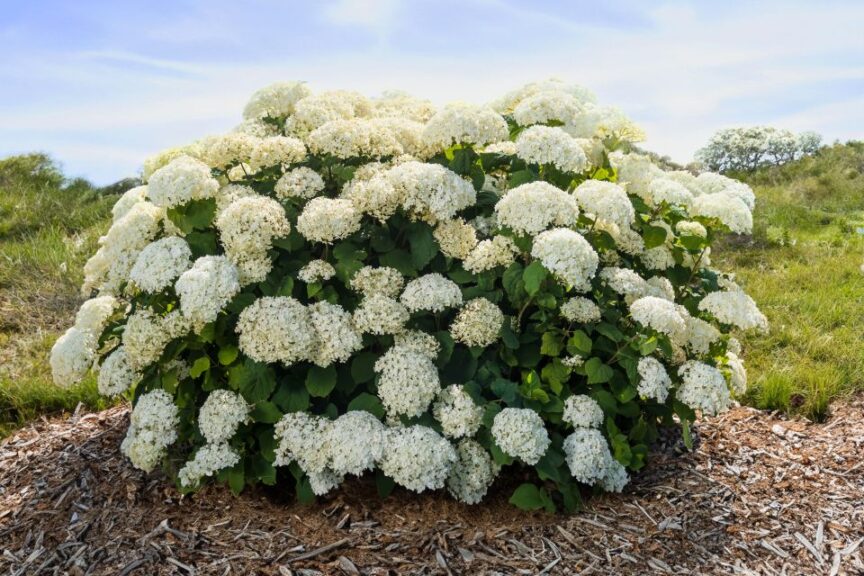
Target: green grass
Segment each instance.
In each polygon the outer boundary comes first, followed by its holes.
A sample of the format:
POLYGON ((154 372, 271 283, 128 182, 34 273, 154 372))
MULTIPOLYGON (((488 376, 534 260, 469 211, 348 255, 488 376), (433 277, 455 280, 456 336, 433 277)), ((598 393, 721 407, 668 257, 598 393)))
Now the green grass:
POLYGON ((735 272, 739 281, 758 303, 770 320, 771 328, 767 335, 749 335, 743 339, 750 383, 747 401, 758 407, 801 413, 813 419, 825 418, 831 401, 838 397, 864 388, 864 338, 860 328, 864 322, 864 234, 864 143, 827 147, 817 157, 739 177, 750 182, 757 194, 753 238, 745 242, 730 238, 715 250, 714 261, 720 268, 735 272))
POLYGON ((19 425, 42 415, 74 409, 79 401, 90 407, 102 406, 92 377, 71 389, 56 388, 51 379, 48 355, 55 339, 73 320, 76 309, 82 300, 79 290, 84 262, 96 248, 99 236, 107 230, 110 222, 110 208, 116 200, 119 189, 99 189, 82 180, 66 181, 53 163, 44 155, 34 154, 0 160, 0 438, 19 425))
MULTIPOLYGON (((864 272, 864 142, 824 148, 816 157, 738 177, 752 184, 758 197, 753 238, 728 238, 715 249, 713 259, 719 268, 733 272, 770 319, 771 329, 767 335, 746 335, 743 340, 751 387, 745 400, 758 407, 800 413, 818 420, 826 415, 831 402, 864 386, 864 272)), ((98 239, 110 225, 110 209, 119 194, 134 182, 122 182, 107 189, 99 189, 82 180, 67 181, 46 156, 36 154, 0 160, 0 437, 39 416, 73 410, 80 401, 89 409, 104 406, 97 394, 93 377, 68 390, 53 385, 47 359, 54 340, 70 324, 82 299, 79 291, 84 261, 95 251, 98 239)))

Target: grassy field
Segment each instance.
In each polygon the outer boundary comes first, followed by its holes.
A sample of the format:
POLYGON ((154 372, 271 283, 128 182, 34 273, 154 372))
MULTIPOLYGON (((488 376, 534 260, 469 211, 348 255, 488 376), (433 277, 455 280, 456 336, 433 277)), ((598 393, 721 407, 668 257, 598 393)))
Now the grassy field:
MULTIPOLYGON (((746 400, 758 407, 802 413, 817 420, 825 416, 831 401, 864 386, 864 273, 864 143, 826 147, 817 157, 741 177, 753 185, 758 198, 753 238, 730 238, 716 249, 712 259, 722 269, 736 271, 740 282, 759 303, 772 325, 769 334, 744 338, 751 388, 746 400)), ((81 300, 79 290, 83 263, 109 225, 111 205, 130 182, 100 189, 80 180, 66 181, 58 169, 43 155, 29 155, 0 160, 0 437, 25 422, 43 415, 74 409, 79 401, 91 408, 101 407, 92 376, 68 391, 52 385, 47 358, 54 339, 69 325, 81 300)))

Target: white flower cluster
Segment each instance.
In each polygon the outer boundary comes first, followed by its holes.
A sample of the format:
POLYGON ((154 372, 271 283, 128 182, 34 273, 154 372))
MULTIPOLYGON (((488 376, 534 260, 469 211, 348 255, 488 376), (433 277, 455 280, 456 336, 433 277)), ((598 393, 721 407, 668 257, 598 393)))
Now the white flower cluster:
POLYGON ((325 183, 322 177, 316 172, 310 168, 306 167, 298 167, 283 174, 276 183, 274 191, 276 195, 281 201, 290 198, 310 199, 321 193, 325 187, 325 183))
POLYGON ((583 172, 588 166, 588 160, 579 142, 562 129, 557 127, 533 126, 523 131, 516 141, 516 155, 527 162, 537 164, 551 164, 563 172, 583 172))
POLYGON ((732 325, 744 330, 756 329, 767 330, 768 323, 766 317, 759 310, 752 298, 741 290, 724 291, 712 292, 703 298, 698 305, 699 309, 709 313, 722 323, 732 325))
POLYGON ((478 406, 461 385, 455 384, 449 386, 441 391, 433 407, 433 414, 436 420, 440 423, 445 436, 452 438, 472 437, 480 427, 483 415, 483 408, 478 406))
POLYGON ((133 386, 140 379, 140 375, 137 371, 133 369, 126 354, 124 346, 118 347, 108 356, 100 367, 97 382, 99 393, 104 396, 115 396, 121 394, 133 386))
POLYGON ((652 357, 644 357, 638 362, 637 370, 640 378, 637 390, 642 398, 652 398, 659 403, 664 403, 667 399, 672 382, 662 363, 652 357))
POLYGON ((600 484, 608 491, 620 492, 629 479, 623 466, 612 456, 608 444, 600 431, 596 429, 583 427, 575 429, 564 441, 563 446, 567 463, 573 477, 580 482, 591 485, 600 484))
POLYGON ((527 464, 534 465, 542 458, 551 443, 548 433, 539 414, 535 410, 508 407, 503 409, 495 416, 491 430, 495 442, 504 453, 514 458, 518 458, 527 464))
POLYGON ((236 330, 239 335, 239 347, 242 352, 254 360, 267 363, 280 362, 286 366, 310 358, 314 351, 316 343, 315 330, 309 310, 300 302, 290 297, 261 297, 243 310, 238 318, 236 330))
POLYGON ((679 368, 678 373, 681 379, 681 383, 676 393, 678 399, 692 408, 697 409, 708 415, 715 415, 728 409, 731 402, 730 392, 725 378, 720 370, 715 367, 698 361, 688 360, 679 368))
POLYGON ((357 231, 360 227, 361 214, 349 200, 317 197, 309 201, 297 219, 297 230, 307 239, 316 242, 331 244, 335 241, 344 238, 357 231))
POLYGON ((240 425, 247 420, 251 407, 239 394, 228 390, 218 389, 209 394, 199 410, 198 417, 199 430, 208 443, 216 444, 226 442, 232 438, 240 425))
POLYGON ((180 275, 191 267, 192 252, 185 240, 175 236, 170 236, 151 243, 141 251, 130 272, 129 277, 130 282, 142 291, 150 293, 157 293, 172 285, 180 275))
POLYGON ((454 340, 463 343, 468 346, 476 346, 483 347, 491 345, 498 339, 504 319, 503 313, 497 305, 485 298, 477 298, 468 302, 463 306, 451 325, 450 330, 454 340))
POLYGON ((590 299, 583 297, 575 296, 565 301, 560 308, 561 315, 568 320, 572 322, 577 322, 585 324, 598 322, 601 318, 601 311, 598 305, 590 299))
POLYGON ((430 273, 410 281, 403 290, 400 300, 410 312, 425 311, 440 312, 448 308, 462 305, 462 295, 458 285, 451 280, 437 273, 430 273))
POLYGON ((167 447, 176 442, 179 423, 179 411, 168 392, 157 389, 142 395, 138 400, 131 414, 131 422, 126 436, 121 445, 121 451, 132 463, 137 468, 147 472, 153 470, 166 453, 167 447))
POLYGON ((191 201, 214 197, 219 189, 219 183, 211 175, 210 168, 204 163, 189 156, 179 156, 162 168, 155 171, 150 177, 148 181, 147 197, 154 205, 165 208, 169 208, 181 205, 191 201))
POLYGON ((599 257, 591 245, 582 235, 568 228, 557 228, 542 232, 535 237, 531 255, 539 260, 543 266, 562 280, 576 291, 584 292, 590 289, 590 281, 596 272, 599 262, 599 257))
POLYGON ((308 284, 328 280, 334 276, 336 272, 334 267, 325 260, 316 259, 309 262, 298 271, 298 279, 308 284))
POLYGON ((598 403, 592 398, 586 395, 572 395, 567 398, 564 403, 564 410, 562 419, 576 428, 599 428, 602 424, 605 417, 602 409, 598 403))
POLYGON ((205 256, 196 260, 191 268, 182 274, 175 283, 175 289, 180 301, 180 307, 184 316, 191 324, 194 330, 199 331, 207 324, 214 321, 222 310, 241 289, 240 274, 235 265, 226 256, 205 256))
POLYGON ((215 221, 226 256, 237 268, 241 286, 264 280, 271 269, 272 265, 268 253, 274 239, 286 236, 291 230, 290 224, 282 207, 276 200, 262 196, 246 196, 237 199, 225 208, 215 221))
POLYGON ((507 266, 513 262, 519 251, 513 240, 506 236, 499 235, 489 239, 480 241, 477 245, 468 255, 463 263, 463 267, 468 271, 476 274, 499 267, 507 266))
POLYGON ((498 224, 507 227, 520 234, 536 235, 551 226, 570 226, 576 223, 579 213, 579 209, 573 197, 560 189, 545 182, 534 182, 521 185, 507 192, 494 207, 498 224))
POLYGON ((232 467, 240 461, 240 455, 226 443, 213 444, 209 443, 197 450, 192 460, 188 461, 179 471, 178 476, 181 485, 185 487, 193 487, 199 484, 202 479, 210 476, 223 469, 232 467))
POLYGON ((437 368, 427 356, 410 348, 393 346, 375 362, 374 369, 378 377, 378 394, 388 414, 412 417, 418 416, 425 412, 441 390, 437 368))

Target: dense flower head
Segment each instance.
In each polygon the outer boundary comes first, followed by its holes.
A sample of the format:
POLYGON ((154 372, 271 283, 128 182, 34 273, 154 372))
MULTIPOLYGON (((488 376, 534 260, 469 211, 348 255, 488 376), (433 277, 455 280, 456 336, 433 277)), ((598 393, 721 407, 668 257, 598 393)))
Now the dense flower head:
POLYGON ((550 438, 542 420, 537 412, 531 409, 514 408, 510 407, 504 409, 495 416, 491 431, 496 443, 504 453, 514 458, 518 458, 530 465, 536 464, 544 455, 550 444, 550 438))
POLYGON ((56 341, 49 360, 56 383, 71 386, 93 369, 100 393, 133 400, 132 422, 121 449, 143 471, 162 465, 184 492, 227 479, 233 488, 273 479, 267 462, 282 468, 277 480, 294 479, 299 496, 326 494, 352 475, 374 473, 381 489, 394 483, 410 490, 447 489, 454 498, 471 505, 481 500, 500 471, 554 491, 546 506, 573 501, 565 496, 586 487, 619 492, 642 466, 658 428, 724 410, 747 388, 741 345, 730 331, 766 327, 768 321, 731 273, 713 269, 710 244, 723 235, 752 230, 753 190, 725 176, 667 169, 632 145, 644 135, 620 110, 600 104, 585 88, 548 79, 514 90, 489 105, 454 104, 442 107, 397 91, 373 97, 342 90, 316 92, 302 82, 277 83, 254 93, 238 126, 156 154, 144 163, 144 184, 124 193, 112 210, 112 223, 84 268, 83 303, 72 327, 56 341))
POLYGON ((387 435, 386 448, 380 463, 380 469, 398 484, 414 492, 422 492, 428 489, 438 489, 443 487, 457 458, 457 452, 450 443, 430 428, 418 425, 408 427, 391 429, 387 435))
POLYGON ((495 212, 498 224, 507 227, 520 234, 536 235, 552 226, 568 226, 575 223, 579 213, 578 205, 570 195, 556 187, 544 182, 534 182, 521 185, 507 192, 495 206, 495 212))
POLYGON ((378 394, 388 414, 414 417, 424 413, 441 389, 438 372, 432 361, 423 354, 407 347, 394 346, 390 349, 375 362, 374 369, 378 377, 378 394))
POLYGON ((565 228, 558 228, 542 232, 535 237, 531 255, 539 260, 543 265, 547 269, 577 291, 587 291, 589 284, 595 273, 599 262, 599 257, 590 244, 585 238, 575 231, 565 228))

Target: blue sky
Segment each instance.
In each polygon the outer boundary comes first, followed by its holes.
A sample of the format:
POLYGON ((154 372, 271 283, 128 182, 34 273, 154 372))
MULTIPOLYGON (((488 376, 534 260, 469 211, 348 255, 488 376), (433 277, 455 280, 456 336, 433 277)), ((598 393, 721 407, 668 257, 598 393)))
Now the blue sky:
POLYGON ((35 150, 48 151, 71 173, 104 184, 137 172, 147 154, 229 128, 239 121, 243 103, 255 89, 278 80, 307 80, 314 89, 348 88, 373 96, 387 89, 402 89, 440 103, 455 99, 484 102, 526 82, 554 76, 588 86, 606 103, 619 106, 648 131, 647 147, 684 162, 717 128, 758 123, 822 133, 826 140, 864 138, 864 2, 818 1, 637 2, 478 0, 339 0, 296 2, 269 0, 151 0, 146 2, 87 0, 0 0, 0 155, 35 150))

